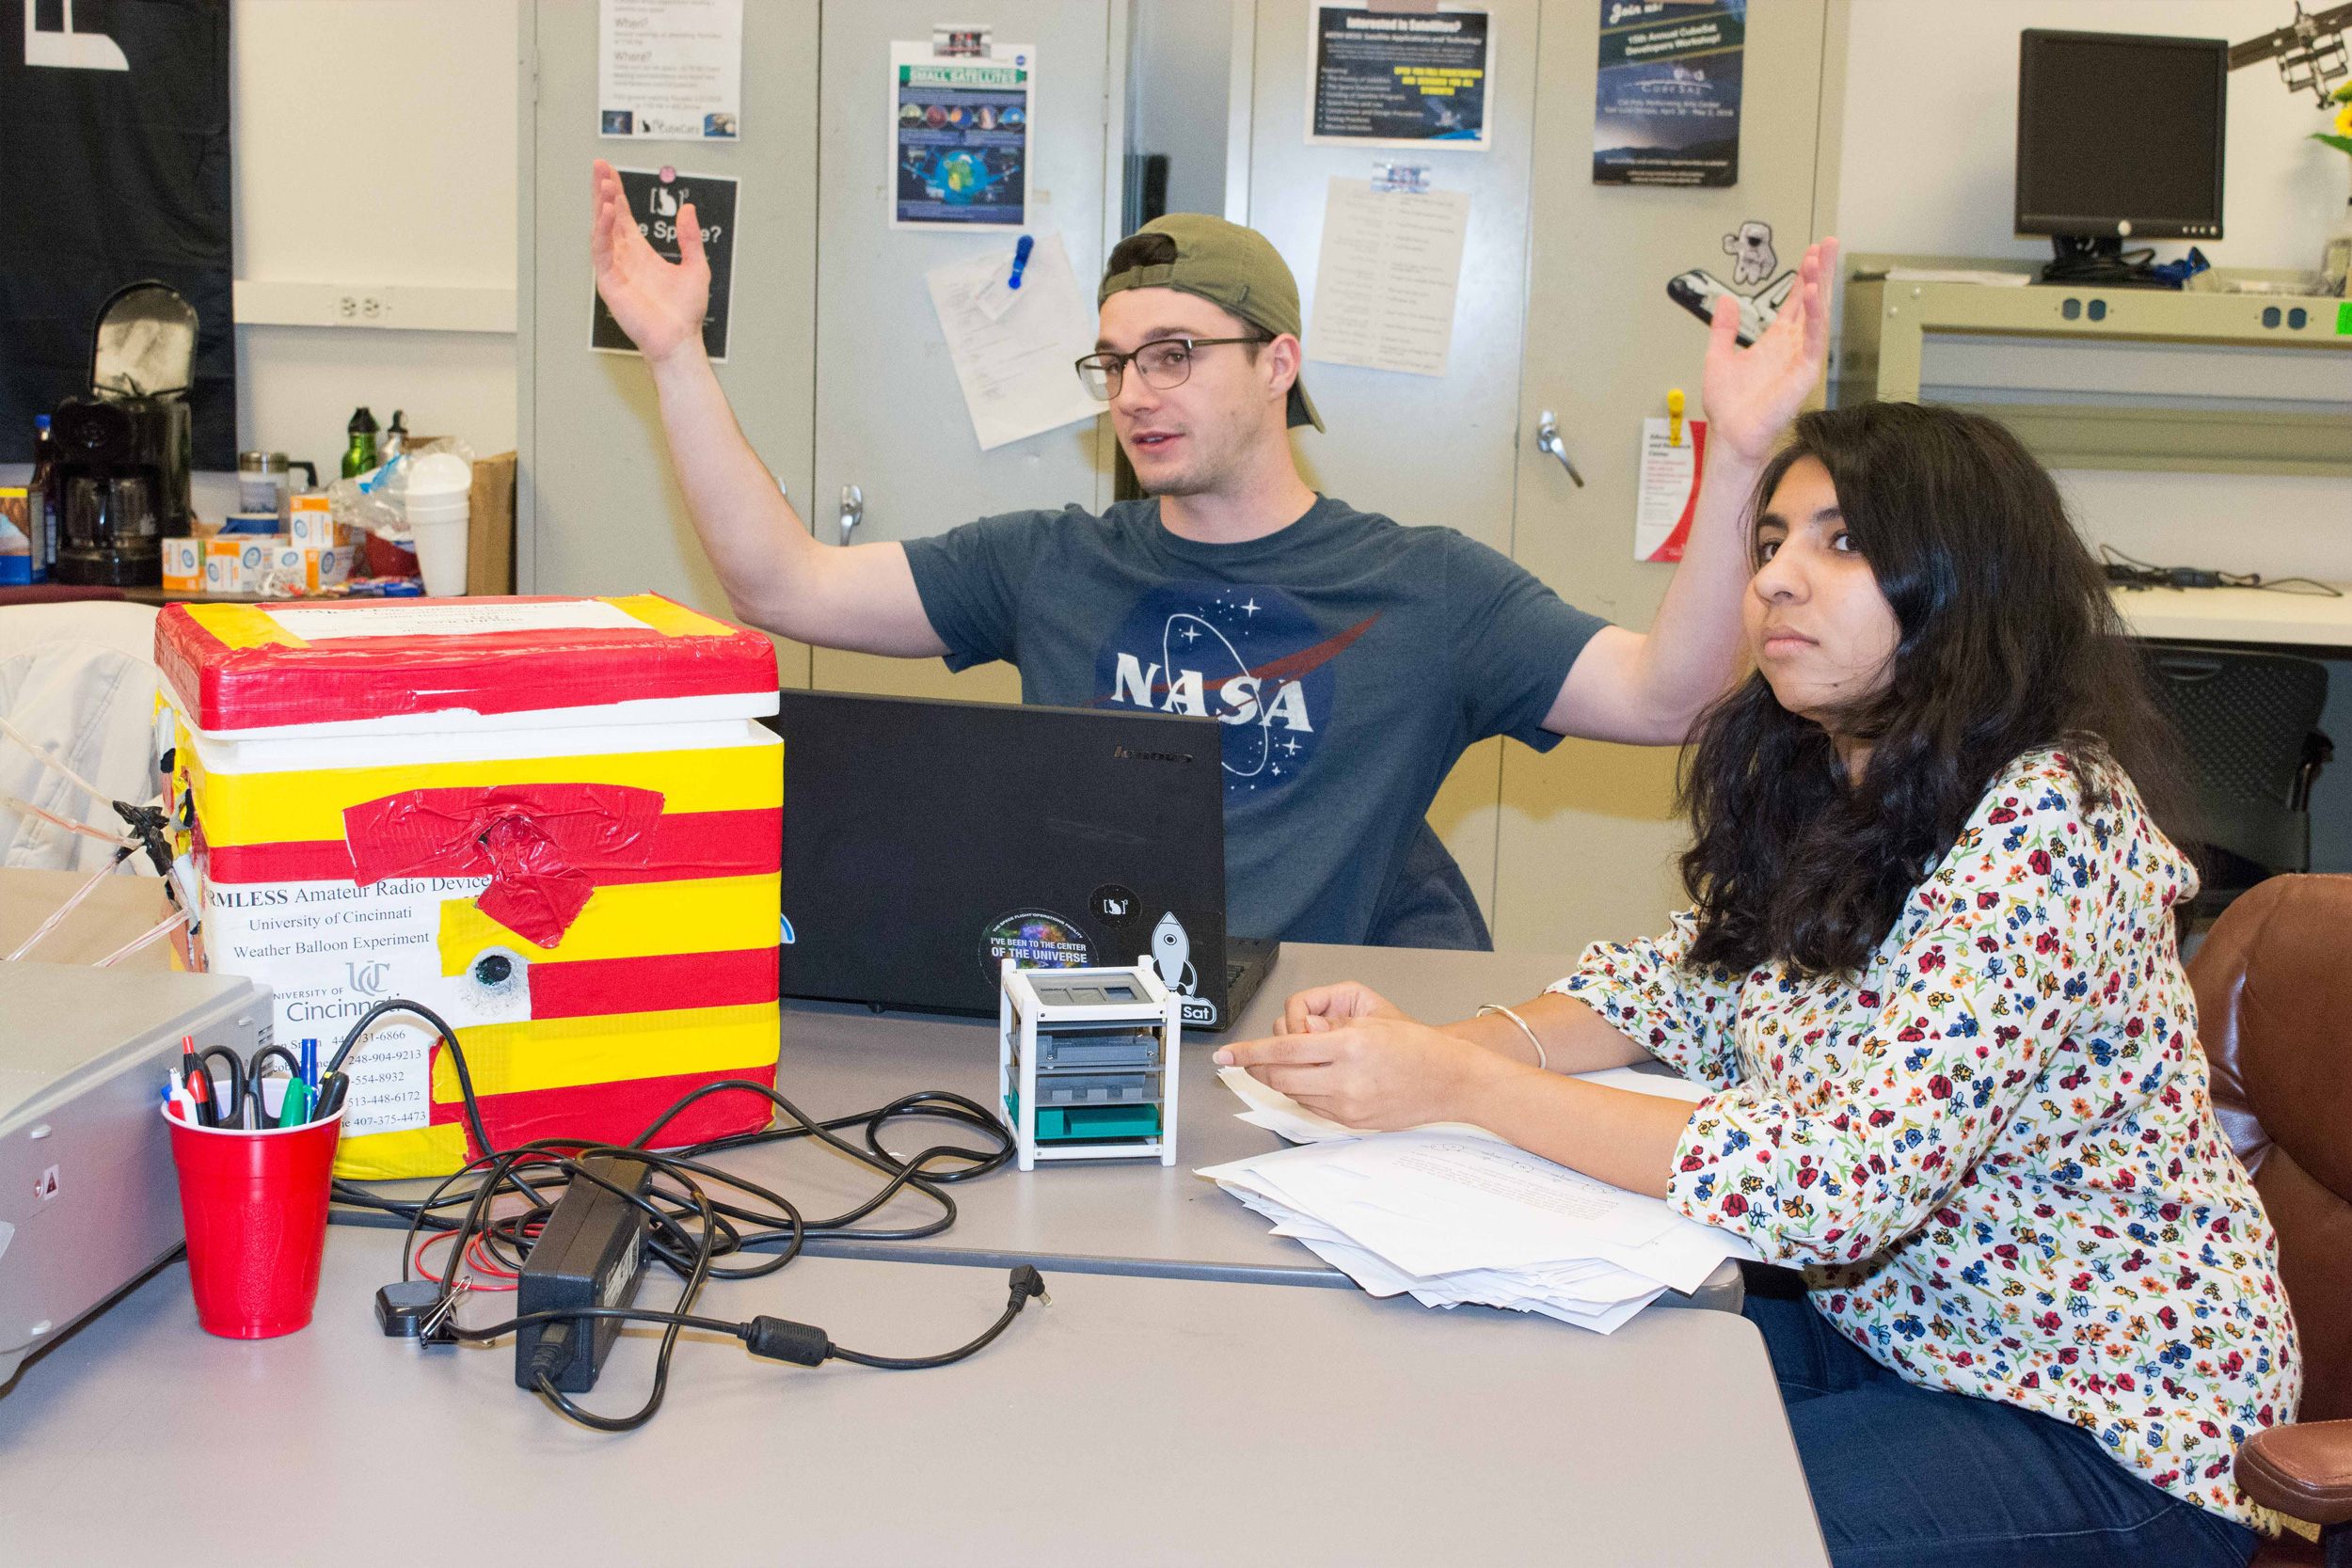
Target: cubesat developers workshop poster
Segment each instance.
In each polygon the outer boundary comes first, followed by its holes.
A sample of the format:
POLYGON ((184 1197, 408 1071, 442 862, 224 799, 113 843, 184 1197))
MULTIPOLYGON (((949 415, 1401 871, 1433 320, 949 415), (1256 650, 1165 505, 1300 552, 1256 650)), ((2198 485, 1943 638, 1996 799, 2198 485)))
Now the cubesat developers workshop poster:
POLYGON ((1599 47, 1593 172, 1594 182, 1683 186, 1729 186, 1737 183, 1746 0, 1603 0, 1599 47))
POLYGON ((1310 7, 1313 80, 1308 109, 1307 139, 1310 143, 1414 147, 1438 144, 1449 150, 1486 150, 1489 144, 1486 108, 1493 43, 1489 14, 1483 10, 1387 10, 1353 5, 1317 4, 1310 7))

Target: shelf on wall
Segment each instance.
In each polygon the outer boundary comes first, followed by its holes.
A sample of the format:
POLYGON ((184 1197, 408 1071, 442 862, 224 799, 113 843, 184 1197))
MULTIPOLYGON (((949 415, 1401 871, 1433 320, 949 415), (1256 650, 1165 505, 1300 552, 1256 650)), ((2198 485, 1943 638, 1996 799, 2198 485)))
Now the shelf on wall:
POLYGON ((2193 291, 1854 280, 1853 274, 1892 266, 2024 271, 2020 261, 1866 255, 1850 258, 1834 390, 1838 404, 1873 400, 1944 403, 1977 408, 2008 423, 2038 456, 2052 467, 2352 476, 2352 300, 2193 291))

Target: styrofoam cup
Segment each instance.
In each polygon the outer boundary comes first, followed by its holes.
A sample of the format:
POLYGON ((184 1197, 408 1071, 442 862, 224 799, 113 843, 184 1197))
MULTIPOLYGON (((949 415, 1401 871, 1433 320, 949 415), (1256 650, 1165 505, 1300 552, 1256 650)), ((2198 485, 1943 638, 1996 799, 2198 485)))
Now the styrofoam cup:
POLYGON ((468 511, 460 506, 452 516, 419 515, 412 508, 408 521, 425 593, 433 596, 458 596, 466 594, 469 523, 468 511))
POLYGON ((471 482, 471 466, 463 458, 450 452, 437 452, 410 460, 405 480, 405 494, 413 498, 425 495, 468 494, 471 482))

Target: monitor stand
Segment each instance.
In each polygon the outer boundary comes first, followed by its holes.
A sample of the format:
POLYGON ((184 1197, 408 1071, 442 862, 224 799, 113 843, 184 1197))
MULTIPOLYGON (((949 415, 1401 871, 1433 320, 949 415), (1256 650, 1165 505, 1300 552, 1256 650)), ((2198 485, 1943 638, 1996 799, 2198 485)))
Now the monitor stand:
POLYGON ((2054 259, 2042 266, 2036 281, 2042 284, 2106 288, 2172 288, 2153 273, 2153 247, 2139 247, 2126 254, 2121 236, 2051 236, 2054 259))

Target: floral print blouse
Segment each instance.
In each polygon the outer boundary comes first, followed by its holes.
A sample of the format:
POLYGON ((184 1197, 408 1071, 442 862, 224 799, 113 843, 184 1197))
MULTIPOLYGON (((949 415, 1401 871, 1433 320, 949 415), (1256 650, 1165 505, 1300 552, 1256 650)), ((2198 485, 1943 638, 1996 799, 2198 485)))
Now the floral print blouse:
POLYGON ((2302 1373, 2269 1220, 2217 1123, 2169 908, 2196 892, 2195 871, 2148 818, 2126 775, 2101 756, 2043 749, 2020 757, 1995 778, 1948 852, 1913 891, 1896 926, 1858 976, 1801 978, 1775 967, 1740 974, 1681 968, 1695 925, 1687 911, 1661 940, 1595 944, 1555 990, 1579 997, 1661 1060, 1717 1092, 1699 1103, 1676 1152, 1670 1199, 1687 1215, 1748 1237, 1768 1259, 1804 1269, 1814 1306, 1862 1350, 1914 1384, 2018 1404, 2093 1431, 2118 1461, 2159 1488, 2272 1534, 2280 1526, 2233 1484, 2234 1447, 2254 1429, 2294 1418, 2302 1373), (2087 809, 2075 765, 2092 772, 2104 803, 2087 809))

